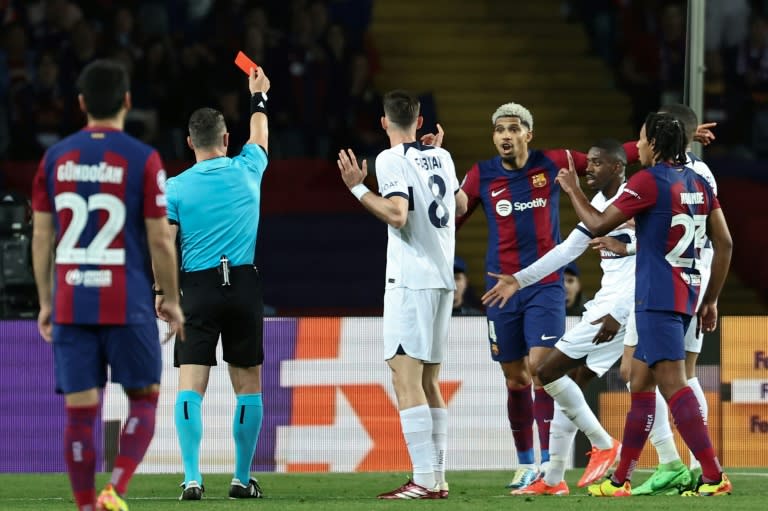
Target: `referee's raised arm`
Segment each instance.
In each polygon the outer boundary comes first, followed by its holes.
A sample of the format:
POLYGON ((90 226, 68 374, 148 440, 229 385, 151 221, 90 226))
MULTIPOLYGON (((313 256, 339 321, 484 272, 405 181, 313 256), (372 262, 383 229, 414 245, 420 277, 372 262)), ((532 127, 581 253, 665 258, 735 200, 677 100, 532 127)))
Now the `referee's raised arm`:
POLYGON ((251 114, 250 121, 250 136, 245 144, 257 144, 264 148, 265 152, 268 151, 268 125, 266 112, 267 98, 267 93, 270 87, 270 82, 263 69, 264 68, 251 68, 249 78, 249 89, 251 94, 250 107, 251 114))

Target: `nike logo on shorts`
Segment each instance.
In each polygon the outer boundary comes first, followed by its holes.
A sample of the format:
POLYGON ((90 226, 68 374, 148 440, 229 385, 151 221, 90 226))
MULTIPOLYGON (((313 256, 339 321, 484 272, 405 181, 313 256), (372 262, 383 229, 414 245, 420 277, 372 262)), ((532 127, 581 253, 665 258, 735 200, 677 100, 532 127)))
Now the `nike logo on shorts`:
POLYGON ((543 333, 541 336, 541 340, 544 341, 551 340, 557 338, 557 336, 545 336, 543 333))

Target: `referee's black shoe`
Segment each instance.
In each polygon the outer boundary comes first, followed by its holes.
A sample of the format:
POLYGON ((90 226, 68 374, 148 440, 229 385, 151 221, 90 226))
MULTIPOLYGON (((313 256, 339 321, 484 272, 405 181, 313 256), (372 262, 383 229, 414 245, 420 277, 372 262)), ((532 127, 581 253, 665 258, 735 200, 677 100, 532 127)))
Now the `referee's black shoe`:
POLYGON ((205 490, 203 485, 202 487, 197 481, 190 481, 188 485, 183 482, 180 485, 183 489, 182 493, 179 498, 179 500, 201 500, 205 490))
POLYGON ((229 492, 229 498, 232 499, 255 498, 262 498, 263 496, 262 490, 256 479, 252 478, 251 477, 247 485, 243 485, 239 479, 235 478, 232 480, 229 492))

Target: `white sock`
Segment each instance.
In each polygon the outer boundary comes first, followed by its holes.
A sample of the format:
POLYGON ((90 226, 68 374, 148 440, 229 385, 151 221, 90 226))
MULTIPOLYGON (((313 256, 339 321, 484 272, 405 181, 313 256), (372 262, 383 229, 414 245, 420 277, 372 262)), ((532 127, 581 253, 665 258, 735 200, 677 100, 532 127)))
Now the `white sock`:
POLYGON ((550 425, 550 457, 549 466, 545 473, 544 480, 547 485, 554 486, 560 483, 564 478, 566 467, 566 463, 576 434, 578 430, 576 426, 563 412, 562 408, 556 404, 552 421, 550 425))
POLYGON ((445 463, 447 448, 448 426, 448 410, 444 408, 430 408, 432 420, 432 440, 434 445, 433 462, 433 469, 436 483, 441 483, 445 482, 445 463))
POLYGON ((650 440, 657 452, 660 464, 665 464, 680 459, 674 440, 673 433, 669 421, 669 412, 667 403, 657 387, 656 390, 656 400, 655 419, 649 437, 650 440))
MULTIPOLYGON (((694 393, 699 403, 700 408, 705 425, 708 423, 708 404, 702 387, 697 377, 693 377, 688 380, 688 385, 694 393)), ((689 465, 691 469, 701 468, 699 461, 695 457, 692 452, 689 451, 690 457, 690 461, 689 465)))
POLYGON ((435 487, 435 479, 432 462, 434 451, 432 436, 433 425, 429 407, 425 404, 399 411, 401 424, 413 468, 413 482, 426 488, 431 489, 435 487))
POLYGON ((588 438, 593 446, 599 449, 610 449, 613 444, 612 437, 605 430, 587 403, 582 391, 574 381, 568 376, 564 376, 559 379, 544 386, 545 391, 562 407, 564 413, 588 438))

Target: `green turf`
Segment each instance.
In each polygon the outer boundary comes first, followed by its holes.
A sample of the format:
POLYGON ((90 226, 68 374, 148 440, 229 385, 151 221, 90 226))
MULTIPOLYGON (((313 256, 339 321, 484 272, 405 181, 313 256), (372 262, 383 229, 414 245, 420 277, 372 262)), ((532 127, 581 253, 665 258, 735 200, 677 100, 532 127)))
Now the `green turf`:
MULTIPOLYGON (((582 471, 570 471, 567 477, 572 493, 570 497, 541 497, 533 498, 508 496, 504 486, 511 474, 500 472, 450 472, 451 493, 448 500, 426 501, 415 503, 379 501, 373 497, 380 492, 393 489, 405 480, 406 475, 393 473, 335 474, 261 474, 259 478, 267 498, 249 501, 232 501, 226 498, 230 475, 208 475, 205 480, 207 491, 203 502, 178 502, 180 475, 138 475, 133 481, 128 501, 131 511, 151 510, 155 511, 193 509, 220 510, 264 509, 289 511, 296 510, 339 510, 406 509, 421 508, 469 511, 496 510, 512 508, 536 511, 577 509, 582 510, 680 510, 692 505, 697 510, 765 510, 768 497, 768 469, 730 471, 736 494, 727 497, 686 499, 679 497, 639 497, 624 499, 600 499, 587 497, 575 484, 582 471)), ((75 510, 66 476, 62 474, 0 474, 0 510, 47 510, 75 510)), ((638 473, 635 479, 641 483, 649 473, 638 473)), ((98 476, 98 483, 103 484, 107 475, 98 476)))

